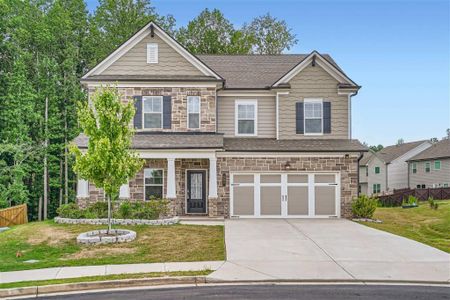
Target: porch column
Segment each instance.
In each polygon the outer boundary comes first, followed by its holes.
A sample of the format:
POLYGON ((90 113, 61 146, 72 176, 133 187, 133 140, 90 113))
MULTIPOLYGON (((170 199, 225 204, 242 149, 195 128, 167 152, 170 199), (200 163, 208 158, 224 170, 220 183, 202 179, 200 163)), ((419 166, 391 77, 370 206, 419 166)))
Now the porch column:
POLYGON ((208 198, 216 198, 218 197, 217 190, 217 160, 214 156, 214 158, 209 158, 209 193, 208 198))
POLYGON ((88 181, 80 178, 78 179, 77 188, 77 198, 85 198, 89 197, 89 185, 88 181))
POLYGON ((176 188, 175 169, 175 159, 173 158, 167 158, 167 193, 166 197, 169 199, 175 199, 176 197, 176 188))

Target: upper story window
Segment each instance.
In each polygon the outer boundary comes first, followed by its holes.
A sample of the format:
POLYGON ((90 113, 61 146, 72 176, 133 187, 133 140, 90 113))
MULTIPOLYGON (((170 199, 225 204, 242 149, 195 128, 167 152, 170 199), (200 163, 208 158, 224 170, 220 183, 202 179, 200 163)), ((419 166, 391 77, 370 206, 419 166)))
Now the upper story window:
POLYGON ((312 135, 323 134, 323 104, 321 99, 304 99, 304 133, 305 135, 309 134, 312 135))
POLYGON ((154 43, 148 43, 147 46, 147 63, 154 64, 158 63, 158 44, 154 43))
POLYGON ((188 96, 187 99, 187 124, 189 129, 199 129, 200 127, 200 97, 198 96, 188 96))
POLYGON ((158 128, 162 128, 163 117, 162 112, 162 102, 163 96, 145 96, 142 98, 143 104, 143 128, 148 129, 158 128))
POLYGON ((441 161, 437 160, 435 161, 434 162, 434 169, 436 170, 440 170, 441 168, 441 161))
POLYGON ((430 162, 426 162, 425 165, 425 172, 428 173, 431 171, 431 163, 430 162))
POLYGON ((375 174, 379 174, 380 172, 380 167, 378 166, 377 165, 374 169, 375 174))
POLYGON ((164 173, 163 169, 155 169, 147 168, 145 169, 144 170, 144 190, 145 200, 158 199, 162 199, 163 197, 163 188, 164 182, 163 184, 164 173))
POLYGON ((417 173, 417 163, 412 163, 411 167, 412 171, 412 173, 417 173))
POLYGON ((236 100, 235 107, 235 134, 241 136, 257 136, 257 100, 236 100))

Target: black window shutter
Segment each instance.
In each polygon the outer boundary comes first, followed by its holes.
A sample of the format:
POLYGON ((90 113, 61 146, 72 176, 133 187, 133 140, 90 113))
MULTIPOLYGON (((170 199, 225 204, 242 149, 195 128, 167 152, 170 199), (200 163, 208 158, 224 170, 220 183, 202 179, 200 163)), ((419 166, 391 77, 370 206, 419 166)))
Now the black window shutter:
POLYGON ((134 100, 135 112, 133 123, 134 123, 134 128, 137 129, 141 129, 143 128, 142 119, 142 96, 134 96, 134 100))
POLYGON ((299 134, 304 134, 304 107, 303 102, 296 102, 296 133, 299 134))
POLYGON ((171 115, 172 109, 171 100, 171 96, 163 96, 163 128, 166 129, 170 129, 171 127, 171 115))
POLYGON ((323 133, 331 133, 331 102, 323 102, 323 133))

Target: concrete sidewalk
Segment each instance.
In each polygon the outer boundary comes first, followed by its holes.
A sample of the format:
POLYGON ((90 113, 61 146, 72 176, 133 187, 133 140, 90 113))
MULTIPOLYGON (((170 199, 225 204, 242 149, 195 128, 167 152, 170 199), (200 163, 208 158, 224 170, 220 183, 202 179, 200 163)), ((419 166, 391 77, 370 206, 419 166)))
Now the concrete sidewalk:
POLYGON ((4 272, 0 272, 0 283, 6 283, 24 281, 46 280, 83 277, 90 276, 96 276, 118 274, 145 273, 156 272, 194 271, 199 271, 207 269, 215 271, 225 262, 221 261, 203 261, 201 262, 180 262, 158 263, 130 264, 111 265, 91 266, 69 267, 61 267, 40 269, 19 271, 4 272))

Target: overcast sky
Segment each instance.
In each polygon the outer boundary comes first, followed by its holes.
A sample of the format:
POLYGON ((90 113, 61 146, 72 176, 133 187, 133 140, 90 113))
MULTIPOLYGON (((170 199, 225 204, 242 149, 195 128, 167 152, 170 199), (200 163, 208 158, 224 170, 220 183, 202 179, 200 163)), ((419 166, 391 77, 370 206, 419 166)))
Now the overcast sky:
MULTIPOLYGON (((241 0, 153 0, 153 4, 160 15, 172 14, 177 19, 177 27, 185 25, 205 8, 219 8, 235 25, 239 26, 255 17, 269 12, 275 17, 286 20, 300 41, 289 53, 308 53, 314 50, 324 53, 329 53, 351 78, 362 87, 358 95, 353 98, 353 137, 370 144, 394 144, 400 138, 409 141, 445 136, 445 129, 450 127, 450 0, 408 1, 404 0, 390 1, 336 1, 252 0, 247 1, 241 0)), ((97 0, 86 0, 89 10, 93 11, 97 4, 97 0)))

